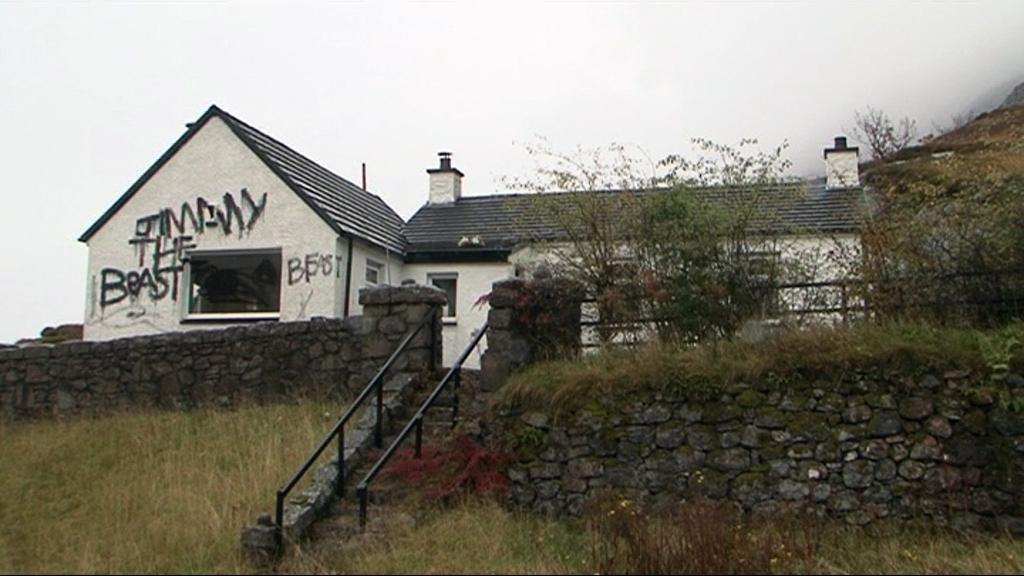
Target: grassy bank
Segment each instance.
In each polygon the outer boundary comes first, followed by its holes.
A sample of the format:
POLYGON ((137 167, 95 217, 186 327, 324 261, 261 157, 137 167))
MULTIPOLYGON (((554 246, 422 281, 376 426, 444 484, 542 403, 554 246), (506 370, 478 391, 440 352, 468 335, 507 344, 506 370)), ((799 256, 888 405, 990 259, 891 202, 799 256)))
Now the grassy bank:
POLYGON ((279 569, 282 573, 303 574, 498 574, 591 573, 584 534, 577 523, 557 520, 508 511, 491 501, 468 499, 454 506, 444 507, 434 504, 417 504, 406 513, 421 517, 415 524, 391 521, 384 530, 343 541, 327 538, 307 544, 303 549, 290 555, 279 569))
POLYGON ((1010 347, 1010 364, 1019 369, 1024 363, 1020 347, 1012 342, 1024 342, 1024 324, 1015 324, 1000 330, 987 332, 969 329, 938 327, 914 323, 892 323, 882 325, 864 324, 846 328, 822 328, 787 331, 761 342, 724 341, 695 347, 653 343, 635 350, 611 349, 580 360, 546 362, 533 365, 514 375, 503 391, 504 399, 511 404, 525 408, 540 409, 556 414, 611 395, 646 390, 664 391, 683 388, 693 392, 712 392, 733 382, 769 378, 784 379, 798 372, 803 376, 833 378, 847 370, 877 366, 906 366, 916 370, 975 369, 985 371, 1010 347))
POLYGON ((304 457, 329 424, 326 405, 303 405, 251 407, 229 412, 143 413, 67 422, 0 423, 0 572, 243 572, 253 570, 242 559, 239 543, 239 529, 273 507, 273 491, 304 457))
MULTIPOLYGON (((581 520, 554 520, 508 511, 493 503, 469 500, 447 509, 435 508, 414 526, 392 527, 384 534, 345 543, 327 540, 310 545, 299 554, 291 557, 281 569, 293 573, 416 573, 439 574, 496 573, 601 573, 600 554, 608 545, 581 520)), ((739 535, 743 538, 763 538, 769 529, 778 550, 770 564, 772 573, 884 574, 919 573, 991 574, 1024 572, 1024 541, 1002 536, 966 536, 940 530, 892 525, 867 530, 833 525, 812 526, 813 536, 808 544, 805 527, 783 523, 786 527, 754 528, 739 535), (803 551, 797 554, 787 554, 790 545, 803 551), (793 530, 805 530, 802 535, 793 534, 793 530)), ((671 532, 679 526, 670 524, 652 543, 651 552, 656 555, 665 551, 667 541, 680 536, 671 532)), ((668 571, 686 574, 686 565, 701 574, 715 565, 689 562, 668 571)), ((758 552, 756 546, 730 552, 736 565, 742 567, 743 555, 758 552)), ((633 573, 630 563, 618 563, 614 572, 633 573)), ((698 541, 709 534, 689 532, 698 541)), ((635 559, 636 553, 622 556, 635 559)))
MULTIPOLYGON (((100 420, 0 424, 0 491, 0 572, 252 572, 240 554, 238 529, 272 504, 272 489, 288 474, 329 422, 322 405, 252 407, 233 412, 162 413, 123 415, 100 420)), ((385 531, 348 540, 323 538, 289 555, 280 571, 298 573, 593 573, 600 568, 594 552, 601 549, 603 537, 581 520, 555 520, 508 511, 488 500, 466 499, 448 507, 418 502, 403 512, 421 517, 415 524, 391 523, 385 531)), ((1024 541, 998 536, 960 536, 944 531, 894 526, 864 530, 827 525, 813 528, 811 553, 790 564, 783 553, 775 572, 803 571, 834 573, 1024 573, 1024 541)), ((800 540, 773 526, 775 543, 800 540)), ((665 525, 679 537, 678 521, 665 525)), ((704 531, 706 520, 696 524, 704 531)))

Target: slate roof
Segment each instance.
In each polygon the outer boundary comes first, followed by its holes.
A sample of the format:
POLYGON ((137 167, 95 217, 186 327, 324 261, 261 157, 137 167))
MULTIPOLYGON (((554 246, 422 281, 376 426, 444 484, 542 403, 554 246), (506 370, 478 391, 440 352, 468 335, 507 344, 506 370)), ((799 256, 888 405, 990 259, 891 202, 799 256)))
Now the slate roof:
MULTIPOLYGON (((407 254, 411 259, 422 253, 464 253, 476 251, 508 251, 523 243, 536 240, 557 240, 565 237, 563 230, 550 218, 551 210, 538 206, 537 202, 565 202, 573 192, 532 195, 516 194, 464 197, 453 203, 423 206, 407 223, 404 231, 407 242, 407 254), (460 238, 479 236, 483 246, 459 246, 460 238)), ((758 190, 755 197, 771 218, 762 225, 776 232, 801 233, 848 233, 856 230, 866 204, 863 188, 826 190, 824 178, 758 190)), ((743 203, 751 201, 750 193, 731 187, 714 187, 695 190, 703 199, 727 208, 730 203, 743 203)), ((612 190, 591 193, 596 194, 646 194, 650 192, 612 190)))
POLYGON ((201 118, 191 125, 183 136, 98 220, 80 238, 84 243, 197 132, 213 117, 221 118, 231 129, 276 175, 337 232, 353 236, 400 254, 404 254, 405 242, 402 234, 403 220, 382 199, 328 170, 282 143, 215 106, 211 106, 201 118))
MULTIPOLYGON (((85 242, 115 213, 183 146, 213 117, 221 118, 245 145, 316 213, 338 233, 356 237, 414 260, 422 256, 435 256, 465 261, 502 259, 515 247, 530 241, 564 239, 564 231, 550 217, 550 210, 538 209, 536 202, 565 202, 578 192, 532 195, 516 194, 464 197, 451 204, 425 205, 406 223, 380 198, 328 170, 282 143, 215 106, 211 106, 78 240, 85 242), (482 240, 482 245, 459 245, 460 239, 478 237, 482 240)), ((783 185, 757 192, 758 202, 776 216, 764 227, 786 232, 825 233, 855 232, 867 202, 862 187, 826 191, 824 178, 810 181, 783 185)), ((731 203, 749 203, 750 199, 743 190, 726 187, 711 187, 695 191, 707 200, 726 207, 731 203)), ((644 195, 650 191, 609 190, 592 193, 644 195)))

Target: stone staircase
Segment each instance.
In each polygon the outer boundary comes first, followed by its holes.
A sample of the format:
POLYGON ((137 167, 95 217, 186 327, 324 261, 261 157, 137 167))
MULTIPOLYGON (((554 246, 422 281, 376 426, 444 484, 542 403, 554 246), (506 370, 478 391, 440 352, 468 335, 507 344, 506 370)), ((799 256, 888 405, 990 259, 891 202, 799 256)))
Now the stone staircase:
MULTIPOLYGON (((335 546, 342 542, 387 533, 391 527, 415 523, 415 514, 410 514, 410 508, 417 508, 416 500, 421 496, 421 488, 390 476, 387 466, 374 481, 368 494, 368 522, 364 530, 360 528, 355 488, 385 450, 414 415, 447 371, 438 371, 426 385, 412 390, 396 386, 386 387, 383 443, 381 448, 374 447, 372 439, 375 416, 373 410, 367 410, 355 427, 354 433, 363 448, 354 445, 346 450, 347 473, 341 498, 334 498, 333 487, 337 472, 335 457, 317 471, 314 486, 292 497, 285 514, 284 551, 321 546, 335 546), (319 507, 307 506, 309 500, 321 500, 319 507), (328 489, 314 490, 318 486, 328 489)), ((463 369, 459 388, 458 419, 453 429, 453 414, 456 410, 455 391, 449 386, 426 413, 423 426, 422 446, 425 450, 446 445, 458 432, 478 436, 489 396, 480 393, 479 371, 463 369)), ((266 566, 278 560, 279 549, 270 550, 273 527, 272 519, 267 516, 259 520, 265 531, 253 533, 259 526, 243 531, 243 546, 257 564, 266 566)), ((414 440, 411 436, 404 442, 401 450, 404 455, 414 450, 414 440)))

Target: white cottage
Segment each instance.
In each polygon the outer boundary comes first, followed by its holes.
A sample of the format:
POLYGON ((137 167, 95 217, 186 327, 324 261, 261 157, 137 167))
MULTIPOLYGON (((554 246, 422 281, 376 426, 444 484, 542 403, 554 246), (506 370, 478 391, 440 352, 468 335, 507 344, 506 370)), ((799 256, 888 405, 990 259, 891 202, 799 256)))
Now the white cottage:
MULTIPOLYGON (((445 360, 450 362, 486 318, 486 310, 476 302, 495 281, 516 274, 517 264, 531 258, 530 242, 538 238, 557 239, 558 231, 506 199, 508 195, 462 197, 462 172, 452 166, 450 154, 442 153, 439 166, 429 170, 429 200, 407 223, 379 198, 213 105, 79 238, 89 246, 84 338, 90 341, 182 330, 222 327, 248 322, 301 320, 316 316, 341 317, 359 313, 358 291, 361 287, 411 280, 440 287, 450 295, 445 315, 445 360)), ((827 179, 810 183, 804 201, 786 208, 787 217, 802 228, 823 234, 855 235, 857 210, 862 194, 857 177, 857 150, 837 138, 835 148, 826 149, 827 179)))

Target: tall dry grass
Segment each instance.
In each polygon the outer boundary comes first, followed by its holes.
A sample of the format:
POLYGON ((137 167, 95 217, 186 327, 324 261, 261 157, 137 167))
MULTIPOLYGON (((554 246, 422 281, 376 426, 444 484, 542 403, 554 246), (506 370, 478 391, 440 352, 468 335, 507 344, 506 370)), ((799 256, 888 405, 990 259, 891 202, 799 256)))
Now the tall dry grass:
POLYGON ((406 503, 397 511, 393 502, 383 514, 404 517, 381 518, 387 525, 385 530, 346 540, 328 539, 307 543, 302 550, 286 558, 279 570, 284 573, 307 574, 542 574, 591 573, 584 533, 575 522, 546 518, 522 512, 509 512, 491 499, 467 497, 449 507, 414 499, 406 503))
POLYGON ((608 498, 594 503, 587 516, 587 526, 591 535, 592 567, 597 574, 770 574, 781 571, 805 572, 811 567, 816 546, 815 529, 789 520, 779 523, 762 520, 752 521, 728 504, 705 501, 697 501, 670 507, 654 507, 622 498, 608 498))
POLYGON ((139 572, 150 573, 209 572, 229 573, 253 571, 240 554, 239 531, 261 511, 272 511, 274 490, 306 455, 340 407, 311 404, 246 407, 230 413, 206 410, 183 413, 139 413, 65 422, 0 423, 0 572, 139 572))
MULTIPOLYGON (((609 349, 581 359, 554 361, 534 364, 514 374, 501 393, 505 401, 518 407, 542 410, 556 416, 574 410, 591 402, 619 394, 627 395, 643 390, 665 391, 680 390, 696 394, 714 395, 721 386, 734 382, 772 377, 785 378, 795 373, 829 375, 841 374, 844 370, 883 365, 903 364, 917 369, 986 368, 981 346, 985 338, 1024 333, 1024 324, 1018 323, 994 331, 932 326, 924 323, 892 322, 881 324, 864 323, 846 327, 823 327, 785 331, 761 342, 725 341, 692 346, 669 343, 651 343, 635 349, 609 349)), ((1012 361, 1017 368, 1024 364, 1023 351, 1018 350, 1012 361)))
POLYGON ((283 573, 423 574, 706 573, 942 574, 1024 574, 1024 540, 997 534, 964 535, 941 529, 895 524, 860 529, 824 520, 811 521, 789 516, 752 521, 711 505, 686 505, 654 512, 645 519, 628 517, 635 504, 623 507, 614 502, 615 516, 595 506, 587 520, 558 520, 507 510, 490 500, 468 498, 452 506, 443 507, 420 502, 401 512, 406 516, 419 515, 418 523, 392 522, 385 531, 347 540, 327 538, 305 544, 301 553, 291 555, 280 568, 283 573))

